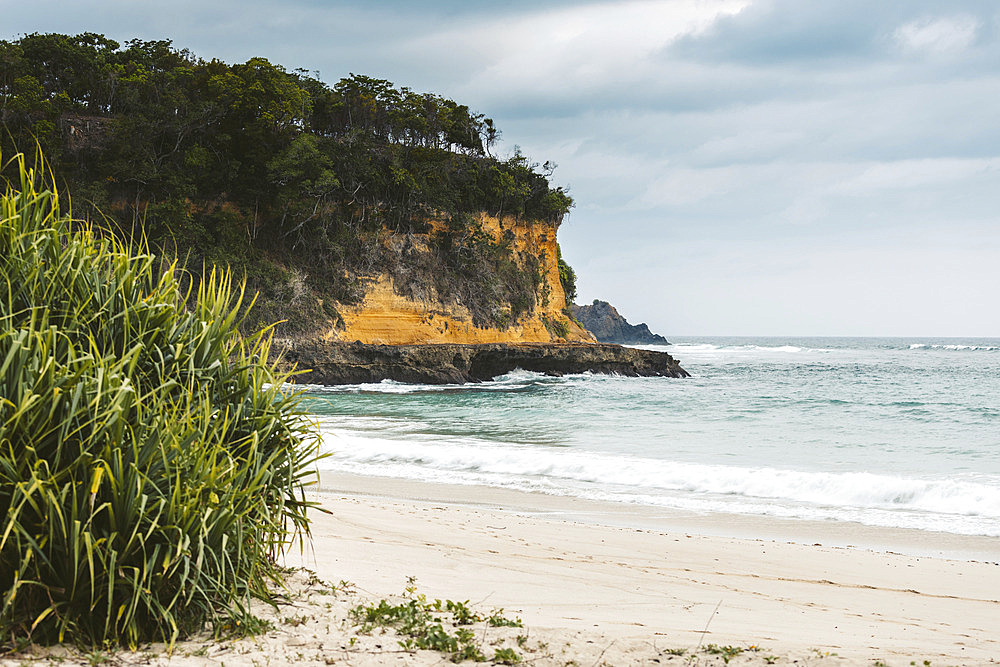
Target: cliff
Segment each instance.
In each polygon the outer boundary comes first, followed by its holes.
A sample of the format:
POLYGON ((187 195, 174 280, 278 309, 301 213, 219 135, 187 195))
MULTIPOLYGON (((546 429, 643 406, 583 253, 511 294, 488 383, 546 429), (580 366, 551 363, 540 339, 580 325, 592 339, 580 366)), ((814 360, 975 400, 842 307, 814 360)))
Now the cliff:
MULTIPOLYGON (((490 150, 500 133, 493 120, 454 100, 355 73, 331 85, 257 56, 242 64, 202 59, 165 41, 121 43, 86 32, 80 35, 32 34, 0 45, 6 71, 17 72, 19 85, 0 92, 10 98, 1 110, 0 154, 11 156, 24 149, 31 163, 38 148, 58 167, 62 192, 86 194, 74 200, 74 215, 95 220, 127 246, 147 246, 161 256, 178 259, 189 272, 192 288, 213 265, 228 266, 257 300, 240 325, 247 334, 278 321, 276 335, 390 343, 589 340, 564 309, 555 232, 574 200, 551 181, 552 163, 538 164, 518 151, 501 159, 490 150)), ((0 175, 17 181, 7 162, 0 175)))
POLYGON ((587 372, 636 376, 689 377, 688 373, 666 352, 626 348, 616 345, 594 343, 538 344, 500 344, 368 345, 360 343, 300 340, 281 343, 284 362, 309 371, 296 377, 299 382, 333 385, 369 383, 389 379, 402 382, 438 384, 485 381, 519 368, 554 375, 587 372))
POLYGON ((334 305, 340 318, 321 338, 328 340, 390 345, 441 343, 470 344, 548 342, 596 342, 593 336, 568 315, 567 302, 560 278, 557 257, 557 223, 495 216, 479 213, 467 223, 473 231, 471 235, 464 231, 458 240, 446 221, 432 219, 425 233, 386 234, 382 248, 384 271, 358 277, 363 296, 355 303, 334 305), (486 247, 490 257, 477 257, 466 274, 455 265, 467 253, 486 247), (511 296, 490 296, 518 281, 522 287, 511 296), (478 235, 474 243, 465 237, 478 235), (488 261, 499 256, 500 262, 488 261))
POLYGON ((669 344, 665 338, 651 332, 645 323, 634 325, 630 324, 616 309, 607 302, 594 299, 593 304, 584 306, 572 305, 572 312, 576 319, 601 342, 606 343, 631 344, 669 344))
MULTIPOLYGON (((198 58, 163 41, 120 43, 97 34, 34 34, 0 44, 20 82, 1 114, 0 154, 41 150, 59 166, 64 192, 86 193, 74 213, 82 219, 107 220, 103 227, 126 247, 147 247, 168 260, 178 258, 193 294, 211 266, 226 265, 254 297, 254 307, 242 314, 240 328, 248 334, 273 325, 276 337, 345 350, 344 344, 509 346, 453 355, 454 377, 481 378, 482 369, 508 370, 511 363, 548 372, 589 370, 630 374, 664 374, 672 361, 641 359, 614 349, 586 354, 579 351, 598 343, 570 314, 576 274, 561 258, 555 234, 574 202, 565 189, 550 182, 554 164, 537 164, 518 150, 502 160, 491 149, 500 133, 493 120, 453 100, 354 73, 332 85, 257 57, 235 64, 198 58), (52 53, 67 53, 72 52, 74 67, 67 70, 52 53), (518 347, 526 343, 551 346, 544 352, 518 347)), ((332 364, 323 354, 299 356, 304 367, 332 364)), ((439 353, 423 352, 414 363, 418 366, 439 353)), ((390 369, 384 377, 398 377, 406 373, 390 369)))

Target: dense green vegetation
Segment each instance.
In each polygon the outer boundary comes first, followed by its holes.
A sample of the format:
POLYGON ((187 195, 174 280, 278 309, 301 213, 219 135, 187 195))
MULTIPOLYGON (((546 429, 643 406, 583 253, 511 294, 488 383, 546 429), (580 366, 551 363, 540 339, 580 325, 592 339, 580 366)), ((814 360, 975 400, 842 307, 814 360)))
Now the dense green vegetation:
POLYGON ((351 302, 359 297, 357 276, 385 270, 384 232, 423 232, 430 217, 452 221, 436 245, 442 254, 444 297, 465 301, 485 324, 531 310, 535 304, 531 267, 521 267, 511 281, 511 250, 477 235, 467 222, 479 211, 558 223, 573 204, 566 191, 549 185, 552 165, 537 166, 518 152, 503 161, 490 154, 499 132, 492 120, 450 99, 396 87, 384 80, 353 74, 330 87, 301 69, 290 72, 259 57, 238 65, 202 59, 165 41, 118 43, 100 35, 32 34, 15 41, 0 41, 0 150, 33 150, 36 139, 73 195, 76 213, 87 216, 101 212, 128 243, 140 238, 189 262, 225 262, 247 275, 249 288, 262 291, 261 318, 290 317, 289 334, 313 321, 337 319, 329 301, 351 302), (488 289, 459 295, 470 247, 478 257, 477 274, 488 289))
POLYGON ((557 245, 557 257, 559 276, 560 280, 565 296, 567 304, 573 303, 577 295, 576 290, 576 283, 577 277, 575 272, 572 268, 563 258, 561 252, 561 248, 557 245))
POLYGON ((245 339, 237 331, 241 296, 224 272, 207 275, 193 294, 182 289, 175 267, 98 234, 60 212, 59 196, 19 159, 10 168, 18 177, 0 198, 0 572, 0 646, 7 641, 74 641, 93 645, 174 639, 212 622, 217 631, 236 630, 253 620, 246 604, 251 597, 269 598, 266 586, 277 579, 275 558, 291 537, 307 530, 305 488, 318 444, 294 397, 282 392, 284 376, 265 364, 270 340, 262 333, 245 339))

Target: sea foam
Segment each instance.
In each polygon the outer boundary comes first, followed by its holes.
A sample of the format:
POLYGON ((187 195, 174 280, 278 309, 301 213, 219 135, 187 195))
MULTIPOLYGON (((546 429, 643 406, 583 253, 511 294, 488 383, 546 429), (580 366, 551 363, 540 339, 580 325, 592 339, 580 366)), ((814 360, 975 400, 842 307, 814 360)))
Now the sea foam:
POLYGON ((322 465, 331 469, 367 474, 473 484, 483 484, 565 495, 667 506, 681 509, 734 511, 792 517, 839 519, 886 526, 920 527, 920 522, 957 532, 1000 535, 1000 478, 969 475, 965 479, 908 477, 862 472, 826 472, 702 464, 541 447, 531 444, 501 443, 433 434, 407 433, 405 438, 380 437, 394 432, 387 420, 376 420, 365 430, 324 427, 324 448, 332 454, 322 465))
POLYGON ((1000 346, 963 344, 942 344, 920 343, 913 343, 909 345, 909 350, 922 350, 926 349, 935 350, 960 351, 996 351, 1000 350, 1000 346))

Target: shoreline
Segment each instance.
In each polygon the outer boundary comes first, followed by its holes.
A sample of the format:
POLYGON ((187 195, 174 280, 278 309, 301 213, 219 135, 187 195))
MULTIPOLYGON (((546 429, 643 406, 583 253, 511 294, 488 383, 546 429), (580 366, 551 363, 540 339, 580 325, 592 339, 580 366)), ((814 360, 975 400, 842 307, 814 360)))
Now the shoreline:
POLYGON ((1000 563, 1000 538, 904 528, 881 527, 847 521, 826 521, 714 512, 703 513, 663 507, 605 501, 480 485, 453 484, 321 470, 316 490, 323 496, 340 494, 405 501, 431 502, 533 516, 538 518, 612 527, 687 533, 708 537, 761 540, 838 548, 857 549, 922 557, 1000 563))

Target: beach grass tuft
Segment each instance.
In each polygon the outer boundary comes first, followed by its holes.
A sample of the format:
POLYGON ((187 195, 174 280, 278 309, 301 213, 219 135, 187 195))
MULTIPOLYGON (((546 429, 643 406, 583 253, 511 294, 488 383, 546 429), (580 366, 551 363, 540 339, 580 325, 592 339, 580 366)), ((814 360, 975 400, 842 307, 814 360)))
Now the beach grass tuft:
POLYGON ((0 637, 13 643, 67 641, 97 647, 159 640, 169 643, 210 623, 216 632, 243 633, 260 625, 248 610, 251 598, 268 599, 268 585, 279 581, 276 558, 296 536, 308 534, 306 489, 318 448, 313 428, 299 409, 299 398, 282 388, 287 377, 269 364, 269 332, 242 338, 237 329, 247 310, 242 291, 227 271, 212 270, 201 277, 196 290, 182 288, 182 271, 141 248, 129 248, 62 211, 54 177, 39 162, 29 166, 20 154, 12 162, 17 181, 7 183, 0 202, 0 582, 0 637))

